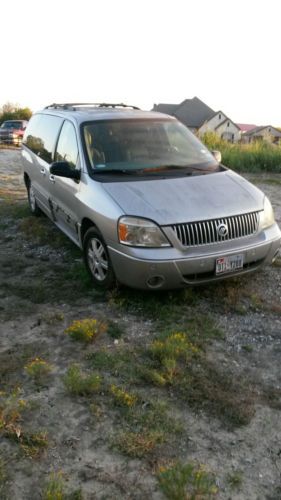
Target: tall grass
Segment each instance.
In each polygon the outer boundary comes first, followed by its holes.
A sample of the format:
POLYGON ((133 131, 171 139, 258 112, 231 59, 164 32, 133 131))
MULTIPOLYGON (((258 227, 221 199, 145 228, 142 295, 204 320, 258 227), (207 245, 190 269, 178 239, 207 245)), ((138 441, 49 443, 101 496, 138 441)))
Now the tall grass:
POLYGON ((211 150, 217 150, 221 151, 222 157, 222 163, 226 166, 234 170, 244 172, 264 172, 281 173, 281 144, 277 145, 271 144, 265 141, 257 141, 250 144, 242 144, 240 143, 232 144, 222 139, 216 134, 212 132, 207 132, 201 139, 204 144, 211 150))

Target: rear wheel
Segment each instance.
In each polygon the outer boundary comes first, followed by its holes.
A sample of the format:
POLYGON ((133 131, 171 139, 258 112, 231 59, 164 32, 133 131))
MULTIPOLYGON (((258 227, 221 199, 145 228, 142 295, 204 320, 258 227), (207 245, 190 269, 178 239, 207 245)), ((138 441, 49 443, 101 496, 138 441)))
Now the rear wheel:
POLYGON ((34 190, 33 186, 31 182, 28 183, 27 188, 29 206, 31 213, 35 216, 39 216, 41 215, 41 211, 37 204, 34 190))
POLYGON ((113 287, 116 281, 113 269, 107 247, 101 234, 96 228, 92 227, 85 234, 83 245, 83 251, 85 264, 88 271, 91 276, 95 286, 100 289, 104 289, 105 290, 113 287))

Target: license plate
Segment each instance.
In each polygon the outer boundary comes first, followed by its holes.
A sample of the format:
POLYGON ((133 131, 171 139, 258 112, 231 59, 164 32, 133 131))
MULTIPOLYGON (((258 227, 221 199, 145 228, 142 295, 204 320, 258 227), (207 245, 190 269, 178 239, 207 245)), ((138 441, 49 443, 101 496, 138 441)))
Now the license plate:
POLYGON ((216 275, 222 274, 225 273, 230 273, 243 268, 243 254, 238 254, 240 255, 236 255, 218 258, 216 261, 216 275))

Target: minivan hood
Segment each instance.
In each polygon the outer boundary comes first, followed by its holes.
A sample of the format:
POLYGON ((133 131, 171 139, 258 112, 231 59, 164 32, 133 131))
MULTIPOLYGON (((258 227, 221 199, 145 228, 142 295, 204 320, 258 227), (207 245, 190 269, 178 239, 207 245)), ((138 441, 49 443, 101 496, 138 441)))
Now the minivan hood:
POLYGON ((230 170, 228 171, 190 177, 145 180, 143 181, 129 181, 103 184, 104 189, 118 204, 126 215, 148 218, 156 222, 160 225, 165 225, 225 217, 255 211, 262 210, 264 196, 262 192, 245 179, 230 170))

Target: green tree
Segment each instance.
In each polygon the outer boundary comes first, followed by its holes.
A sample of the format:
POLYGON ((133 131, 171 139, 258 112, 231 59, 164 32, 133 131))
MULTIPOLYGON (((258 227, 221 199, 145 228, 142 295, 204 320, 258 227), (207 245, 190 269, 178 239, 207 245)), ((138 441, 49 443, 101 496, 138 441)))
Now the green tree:
POLYGON ((32 111, 27 107, 22 108, 15 104, 8 102, 7 101, 0 109, 0 124, 7 120, 15 120, 20 119, 25 120, 29 120, 32 114, 32 111))

